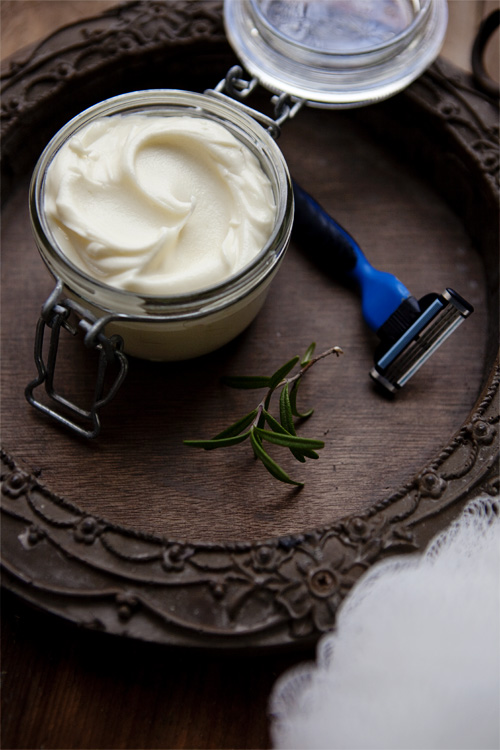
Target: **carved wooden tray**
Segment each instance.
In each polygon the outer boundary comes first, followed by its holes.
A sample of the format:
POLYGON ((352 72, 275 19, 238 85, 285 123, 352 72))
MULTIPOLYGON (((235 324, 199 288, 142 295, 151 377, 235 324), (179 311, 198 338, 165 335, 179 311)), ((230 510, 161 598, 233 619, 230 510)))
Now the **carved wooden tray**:
MULTIPOLYGON (((74 113, 102 98, 136 88, 166 87, 201 91, 216 84, 236 61, 224 37, 220 4, 206 1, 128 3, 99 17, 62 29, 25 57, 11 62, 2 79, 3 292, 2 359, 2 548, 3 584, 33 604, 83 626, 154 642, 215 647, 279 646, 310 643, 334 624, 336 611, 349 588, 366 569, 390 553, 418 552, 431 536, 450 522, 471 495, 498 492, 497 466, 498 448, 498 112, 491 101, 476 92, 469 78, 441 60, 404 93, 382 104, 351 112, 304 111, 283 129, 280 143, 294 176, 354 234, 375 265, 395 272, 418 296, 453 286, 475 305, 475 315, 441 348, 393 402, 380 398, 367 378, 375 342, 362 323, 357 296, 326 276, 293 244, 264 309, 247 332, 219 352, 196 361, 166 366, 131 360, 129 376, 117 397, 104 411, 102 436, 89 444, 67 434, 26 405, 22 391, 34 375, 33 336, 40 307, 53 286, 31 240, 27 211, 27 185, 33 164, 47 140, 74 113), (326 439, 318 462, 284 466, 307 483, 300 492, 277 483, 243 450, 196 452, 181 445, 185 437, 208 437, 254 406, 247 393, 230 391, 219 383, 222 374, 271 372, 314 340, 320 350, 338 344, 346 351, 341 359, 318 364, 301 386, 304 405, 317 407, 314 416, 300 428, 302 434, 326 439)), ((60 354, 61 379, 81 397, 91 382, 90 365, 79 341, 69 340, 60 354)), ((265 108, 270 96, 264 92, 251 104, 265 108)))

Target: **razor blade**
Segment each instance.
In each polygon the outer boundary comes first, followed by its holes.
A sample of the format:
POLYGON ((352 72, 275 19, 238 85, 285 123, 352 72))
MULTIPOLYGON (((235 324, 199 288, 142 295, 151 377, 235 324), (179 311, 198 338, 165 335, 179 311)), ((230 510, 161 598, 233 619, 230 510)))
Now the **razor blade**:
POLYGON ((394 393, 405 385, 408 381, 437 349, 461 324, 473 311, 473 307, 456 292, 447 288, 441 295, 428 295, 433 298, 427 305, 422 299, 419 303, 422 311, 416 320, 384 354, 376 354, 376 362, 370 373, 370 377, 388 391, 394 393))

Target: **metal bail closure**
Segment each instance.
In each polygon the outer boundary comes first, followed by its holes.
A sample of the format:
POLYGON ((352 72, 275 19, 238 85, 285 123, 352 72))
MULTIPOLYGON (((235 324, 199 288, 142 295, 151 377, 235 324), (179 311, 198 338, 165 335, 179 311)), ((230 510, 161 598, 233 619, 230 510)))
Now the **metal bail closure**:
POLYGON ((234 65, 214 89, 208 89, 204 93, 211 96, 225 100, 230 99, 232 104, 264 126, 274 140, 279 138, 282 126, 287 120, 292 119, 305 104, 304 100, 295 100, 284 92, 275 95, 270 99, 274 109, 274 119, 263 113, 245 104, 244 100, 250 96, 259 84, 258 78, 247 79, 243 78, 244 72, 240 66, 234 65))
POLYGON ((102 332, 103 324, 102 319, 97 319, 87 310, 71 299, 59 299, 63 285, 59 282, 45 303, 36 328, 34 355, 38 376, 25 388, 25 396, 31 405, 81 436, 88 438, 94 438, 99 434, 101 427, 98 411, 114 397, 126 376, 128 368, 128 361, 122 350, 123 342, 120 336, 107 337, 102 332), (88 348, 97 350, 99 354, 95 387, 93 401, 89 410, 81 408, 57 392, 54 386, 54 380, 61 327, 75 336, 77 332, 79 326, 85 333, 84 343, 88 348), (34 396, 34 390, 44 383, 48 398, 63 409, 57 409, 45 404, 34 396), (118 373, 109 389, 104 393, 106 371, 109 365, 117 366, 118 373), (46 363, 43 354, 44 333, 47 326, 51 329, 50 339, 46 363), (72 314, 78 319, 77 325, 72 324, 69 319, 72 314), (78 423, 90 422, 91 426, 87 429, 78 423))

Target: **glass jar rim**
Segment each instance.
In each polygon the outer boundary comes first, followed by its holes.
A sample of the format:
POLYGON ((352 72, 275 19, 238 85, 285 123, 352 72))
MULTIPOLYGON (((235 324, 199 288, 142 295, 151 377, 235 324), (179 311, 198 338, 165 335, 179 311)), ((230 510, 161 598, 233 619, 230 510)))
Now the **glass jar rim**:
POLYGON ((32 228, 40 254, 53 275, 81 297, 109 313, 129 313, 138 319, 142 317, 186 318, 207 314, 223 309, 246 296, 271 273, 287 247, 293 222, 293 191, 287 164, 281 151, 269 133, 232 100, 224 101, 219 97, 176 89, 147 89, 118 95, 94 104, 71 119, 52 137, 40 156, 31 178, 29 204, 32 228), (271 181, 276 201, 276 215, 272 233, 259 253, 244 267, 223 281, 191 292, 164 296, 139 293, 108 285, 86 273, 71 262, 59 247, 45 219, 42 203, 47 170, 56 153, 66 140, 92 120, 102 117, 128 113, 153 112, 166 115, 167 109, 170 115, 184 114, 194 117, 209 117, 224 125, 254 152, 271 181))
MULTIPOLYGON (((414 0, 419 6, 414 15, 412 20, 406 27, 389 39, 385 41, 355 50, 347 50, 339 51, 322 49, 317 51, 322 55, 336 59, 346 57, 350 57, 354 58, 379 52, 392 49, 406 40, 413 37, 415 33, 424 21, 427 13, 429 12, 432 0, 414 0)), ((310 46, 299 41, 292 39, 284 34, 281 29, 271 24, 261 10, 259 4, 259 0, 250 0, 250 6, 254 14, 254 18, 273 36, 280 39, 284 43, 292 47, 300 48, 306 52, 313 51, 310 46)))
POLYGON ((413 4, 419 2, 420 10, 405 29, 388 40, 377 45, 361 47, 359 51, 327 50, 302 43, 282 33, 265 19, 258 6, 257 0, 224 0, 224 21, 227 38, 245 68, 263 85, 275 93, 283 92, 293 98, 302 100, 310 106, 325 108, 344 108, 364 106, 390 97, 407 87, 432 63, 439 53, 445 34, 448 16, 446 0, 407 0, 413 4))

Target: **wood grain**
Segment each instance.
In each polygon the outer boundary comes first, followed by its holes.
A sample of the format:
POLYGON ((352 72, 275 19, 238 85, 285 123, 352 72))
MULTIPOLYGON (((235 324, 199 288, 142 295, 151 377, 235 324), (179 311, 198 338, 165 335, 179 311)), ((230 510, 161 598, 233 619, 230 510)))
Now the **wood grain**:
MULTIPOLYGON (((4 59, 44 38, 61 26, 101 13, 117 4, 114 0, 3 0, 0 4, 0 57, 4 59)), ((441 55, 463 69, 470 70, 470 55, 473 39, 481 19, 500 6, 499 0, 448 0, 449 16, 448 28, 441 55)), ((499 80, 499 50, 498 32, 492 39, 487 51, 486 60, 487 69, 495 79, 499 80)))
POLYGON ((10 595, 5 594, 2 633, 4 652, 2 663, 3 688, 2 749, 25 748, 109 750, 122 748, 161 749, 173 748, 192 749, 211 748, 215 750, 269 747, 267 700, 273 685, 279 675, 298 661, 312 657, 308 651, 285 655, 232 655, 155 647, 85 631, 77 631, 54 618, 35 612, 10 595))
POLYGON ((4 59, 28 46, 32 45, 48 36, 52 32, 66 25, 98 14, 117 4, 114 0, 3 0, 0 4, 1 32, 1 57, 4 59))
MULTIPOLYGON (((42 481, 72 503, 113 523, 179 539, 219 542, 276 537, 322 526, 359 511, 395 492, 437 454, 472 407, 478 395, 486 347, 487 320, 482 264, 459 220, 429 186, 373 141, 350 116, 314 110, 305 112, 281 135, 280 144, 293 174, 344 226, 349 227, 377 267, 390 269, 409 284, 417 297, 450 286, 459 290, 477 309, 471 320, 454 335, 453 345, 439 350, 394 402, 376 395, 368 376, 376 341, 361 319, 358 297, 322 273, 293 242, 260 316, 242 336, 216 353, 191 362, 161 365, 133 360, 121 392, 102 413, 103 430, 98 440, 83 442, 56 428, 19 398, 18 372, 33 378, 32 347, 37 311, 53 284, 33 249, 23 185, 3 212, 3 271, 11 281, 4 288, 4 310, 16 309, 16 299, 25 294, 25 305, 17 324, 3 334, 4 352, 3 407, 9 415, 3 426, 3 445, 12 455, 22 457, 28 466, 43 467, 42 481), (259 393, 232 391, 220 383, 223 374, 272 373, 279 365, 305 350, 314 339, 320 352, 336 344, 344 349, 342 358, 322 361, 311 371, 300 390, 304 407, 314 406, 316 414, 299 429, 302 435, 322 439, 326 443, 319 460, 301 466, 279 448, 273 454, 290 474, 306 483, 300 493, 275 482, 255 460, 247 444, 225 451, 206 452, 184 447, 183 439, 210 437, 252 409, 260 399, 259 393), (452 367, 457 351, 467 366, 464 370, 452 367), (34 273, 26 280, 25 258, 29 258, 34 273), (312 132, 316 135, 305 154, 304 145, 312 132), (325 181, 314 178, 324 172, 325 181)), ((81 404, 92 387, 93 362, 80 341, 67 336, 61 345, 58 383, 81 404)))

